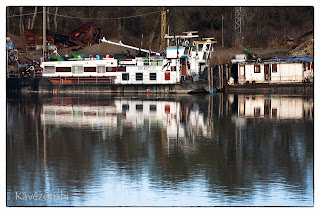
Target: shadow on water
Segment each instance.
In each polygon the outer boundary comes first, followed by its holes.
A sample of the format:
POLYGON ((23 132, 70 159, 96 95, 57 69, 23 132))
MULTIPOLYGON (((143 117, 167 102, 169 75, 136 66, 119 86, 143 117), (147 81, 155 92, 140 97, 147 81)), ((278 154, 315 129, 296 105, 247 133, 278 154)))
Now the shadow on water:
POLYGON ((105 205, 110 206, 200 206, 249 206, 254 205, 261 206, 313 206, 313 98, 299 97, 220 94, 199 96, 160 96, 146 95, 128 96, 88 95, 56 96, 32 94, 7 97, 7 186, 9 206, 73 206, 105 205), (35 193, 51 195, 51 199, 39 200, 29 197, 35 193), (63 194, 62 198, 57 196, 63 194))

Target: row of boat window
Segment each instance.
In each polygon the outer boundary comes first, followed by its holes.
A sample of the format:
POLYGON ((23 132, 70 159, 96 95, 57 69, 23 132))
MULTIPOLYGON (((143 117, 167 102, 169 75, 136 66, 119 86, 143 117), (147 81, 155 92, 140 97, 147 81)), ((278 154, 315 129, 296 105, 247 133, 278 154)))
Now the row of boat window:
MULTIPOLYGON (((265 64, 264 67, 265 71, 267 68, 268 72, 270 68, 271 72, 272 70, 272 73, 276 73, 278 72, 278 68, 277 64, 265 64)), ((261 66, 260 64, 256 64, 255 66, 254 64, 254 73, 261 73, 261 66)), ((303 66, 304 71, 305 71, 308 69, 309 71, 310 67, 310 63, 304 63, 303 66)), ((243 65, 239 65, 244 67, 243 68, 244 70, 245 66, 243 65)))
POLYGON ((45 65, 44 73, 48 73, 49 74, 57 72, 71 72, 75 74, 80 74, 84 72, 95 72, 99 73, 112 72, 126 72, 126 68, 125 66, 113 67, 98 66, 96 67, 86 67, 80 66, 64 67, 46 66, 45 65))
MULTIPOLYGON (((154 81, 158 80, 157 79, 157 74, 155 73, 149 73, 149 80, 154 81)), ((134 80, 139 81, 143 81, 143 73, 136 73, 136 77, 135 75, 136 79, 134 80)), ((122 76, 122 80, 124 81, 128 81, 129 79, 129 73, 123 73, 122 76)), ((164 79, 166 80, 170 80, 170 75, 169 78, 164 79)))

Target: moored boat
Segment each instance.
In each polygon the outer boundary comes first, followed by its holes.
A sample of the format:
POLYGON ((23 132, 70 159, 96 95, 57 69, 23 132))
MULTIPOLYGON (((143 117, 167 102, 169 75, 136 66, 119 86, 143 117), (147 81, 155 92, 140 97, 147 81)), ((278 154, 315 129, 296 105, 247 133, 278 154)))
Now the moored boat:
POLYGON ((122 46, 139 51, 137 55, 99 55, 84 57, 79 56, 70 60, 52 61, 42 62, 41 66, 43 70, 42 76, 48 78, 52 84, 100 84, 123 85, 180 85, 185 80, 190 80, 187 82, 197 82, 202 74, 207 68, 210 55, 213 51, 213 46, 216 42, 214 38, 208 38, 198 41, 194 40, 199 38, 196 30, 191 32, 186 32, 182 35, 173 36, 165 35, 167 45, 165 53, 161 54, 152 51, 126 45, 121 42, 117 43, 106 40, 104 37, 101 42, 122 46))

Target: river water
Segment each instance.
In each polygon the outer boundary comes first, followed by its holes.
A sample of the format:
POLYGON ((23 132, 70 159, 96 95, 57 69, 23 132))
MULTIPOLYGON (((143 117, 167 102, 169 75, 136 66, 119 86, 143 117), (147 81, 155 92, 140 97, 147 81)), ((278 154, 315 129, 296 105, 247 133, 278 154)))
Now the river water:
POLYGON ((7 206, 14 206, 313 206, 313 152, 314 142, 313 97, 295 97, 275 95, 263 95, 225 94, 185 96, 130 95, 124 96, 112 95, 80 95, 58 96, 31 94, 7 95, 7 206))

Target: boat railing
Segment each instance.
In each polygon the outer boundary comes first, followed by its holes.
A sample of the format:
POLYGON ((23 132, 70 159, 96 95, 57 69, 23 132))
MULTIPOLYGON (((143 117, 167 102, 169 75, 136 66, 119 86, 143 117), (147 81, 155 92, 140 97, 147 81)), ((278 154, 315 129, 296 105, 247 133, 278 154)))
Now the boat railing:
POLYGON ((291 76, 293 75, 276 75, 278 76, 273 75, 272 76, 264 77, 264 79, 263 80, 259 79, 246 80, 242 75, 239 79, 239 82, 241 82, 244 84, 245 82, 252 83, 277 83, 279 84, 284 83, 288 83, 303 82, 308 80, 312 82, 313 78, 309 76, 299 75, 291 76))
POLYGON ((278 83, 291 82, 300 82, 304 81, 304 78, 306 78, 302 75, 297 75, 293 76, 291 75, 285 76, 281 75, 279 76, 269 76, 267 79, 268 81, 273 83, 274 82, 278 83))

